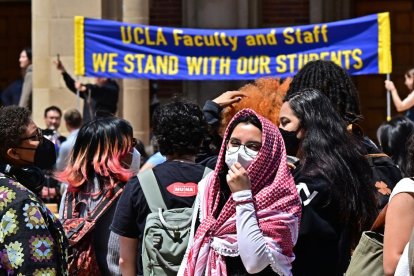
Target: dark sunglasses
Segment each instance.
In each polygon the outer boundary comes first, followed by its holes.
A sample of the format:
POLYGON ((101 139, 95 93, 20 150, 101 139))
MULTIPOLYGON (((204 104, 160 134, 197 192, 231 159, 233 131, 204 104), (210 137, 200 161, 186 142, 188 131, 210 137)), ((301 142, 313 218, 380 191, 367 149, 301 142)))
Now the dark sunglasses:
POLYGON ((20 139, 21 141, 28 140, 36 140, 40 142, 41 143, 42 143, 44 138, 42 132, 43 131, 39 128, 38 127, 34 135, 27 137, 22 138, 20 139))

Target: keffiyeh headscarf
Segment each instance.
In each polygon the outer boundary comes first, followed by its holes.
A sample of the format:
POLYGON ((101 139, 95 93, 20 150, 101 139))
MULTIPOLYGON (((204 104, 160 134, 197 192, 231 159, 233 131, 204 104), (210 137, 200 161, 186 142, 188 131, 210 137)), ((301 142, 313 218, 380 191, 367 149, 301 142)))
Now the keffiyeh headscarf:
POLYGON ((239 117, 254 116, 258 118, 262 126, 262 146, 256 158, 247 170, 251 182, 252 192, 255 202, 256 216, 266 241, 269 263, 274 271, 281 275, 290 275, 291 263, 294 258, 293 247, 297 239, 301 210, 301 206, 293 178, 287 165, 285 147, 281 134, 276 126, 250 109, 243 109, 235 115, 226 130, 215 170, 206 181, 205 194, 200 206, 204 218, 198 228, 194 238, 194 242, 188 254, 187 265, 184 275, 227 275, 225 256, 238 256, 236 228, 236 207, 231 196, 221 210, 217 210, 220 196, 220 186, 219 173, 225 165, 224 160, 226 149, 226 142, 230 137, 229 129, 233 129, 239 117), (216 219, 214 213, 219 213, 216 219))

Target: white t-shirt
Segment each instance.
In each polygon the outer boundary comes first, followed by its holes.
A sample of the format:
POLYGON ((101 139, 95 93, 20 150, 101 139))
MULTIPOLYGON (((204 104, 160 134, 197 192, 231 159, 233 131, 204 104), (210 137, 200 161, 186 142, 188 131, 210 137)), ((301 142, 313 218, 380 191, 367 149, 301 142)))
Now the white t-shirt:
MULTIPOLYGON (((396 195, 403 192, 408 193, 414 193, 414 181, 410 178, 402 178, 404 179, 400 180, 394 188, 390 196, 389 202, 391 202, 392 198, 396 195)), ((407 243, 403 252, 397 265, 396 270, 394 275, 397 276, 405 276, 409 275, 408 249, 409 245, 409 243, 407 243)))

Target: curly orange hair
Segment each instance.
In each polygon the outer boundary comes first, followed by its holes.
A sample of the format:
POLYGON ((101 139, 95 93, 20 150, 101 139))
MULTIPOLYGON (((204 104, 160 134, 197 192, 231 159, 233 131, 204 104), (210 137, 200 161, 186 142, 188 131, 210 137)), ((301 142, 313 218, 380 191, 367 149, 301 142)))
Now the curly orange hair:
POLYGON ((248 84, 238 89, 246 95, 240 101, 231 105, 223 110, 220 129, 220 134, 224 133, 224 131, 232 118, 237 112, 245 108, 250 108, 262 116, 268 119, 277 126, 279 125, 279 113, 281 106, 283 103, 283 99, 286 94, 292 78, 288 78, 281 82, 279 78, 258 78, 254 83, 248 84))

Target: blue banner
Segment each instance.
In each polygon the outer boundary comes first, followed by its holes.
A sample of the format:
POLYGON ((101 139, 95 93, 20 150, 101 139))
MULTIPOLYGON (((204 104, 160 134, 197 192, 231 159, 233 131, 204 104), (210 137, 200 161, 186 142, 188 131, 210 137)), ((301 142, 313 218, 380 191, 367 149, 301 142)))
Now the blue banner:
POLYGON ((391 73, 389 17, 388 13, 381 13, 348 20, 302 26, 263 29, 211 30, 161 27, 131 24, 114 21, 75 17, 75 73, 79 75, 100 77, 184 80, 246 80, 269 76, 287 77, 293 75, 309 61, 318 59, 331 60, 347 70, 352 75, 391 73))

